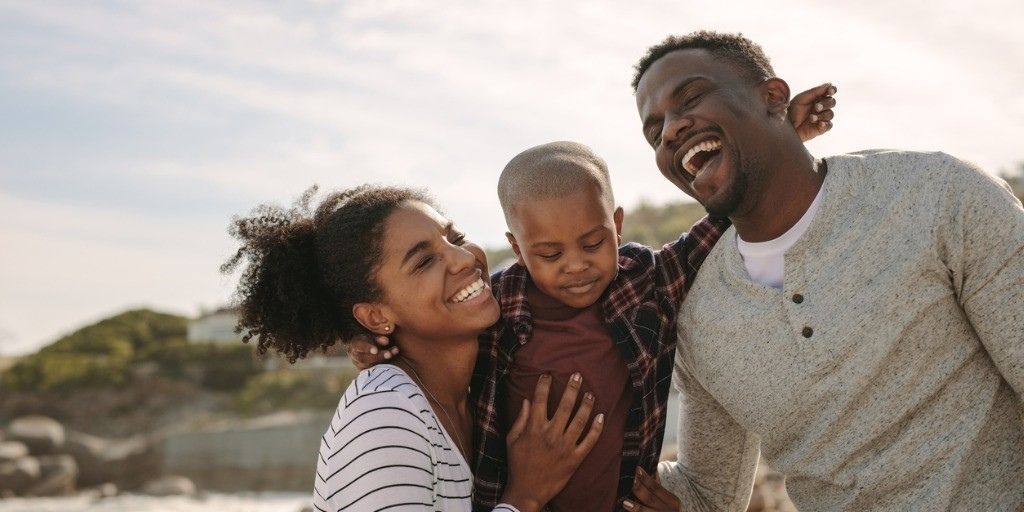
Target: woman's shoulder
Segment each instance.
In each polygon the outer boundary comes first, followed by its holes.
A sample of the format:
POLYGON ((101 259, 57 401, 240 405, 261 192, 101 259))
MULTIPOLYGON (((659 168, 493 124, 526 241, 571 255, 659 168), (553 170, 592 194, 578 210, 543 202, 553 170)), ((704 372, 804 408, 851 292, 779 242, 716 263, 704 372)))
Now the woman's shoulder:
POLYGON ((339 402, 332 426, 339 428, 357 419, 372 421, 377 416, 385 418, 390 422, 412 422, 426 424, 423 414, 431 410, 419 387, 401 368, 388 364, 380 364, 362 371, 351 382, 339 402))

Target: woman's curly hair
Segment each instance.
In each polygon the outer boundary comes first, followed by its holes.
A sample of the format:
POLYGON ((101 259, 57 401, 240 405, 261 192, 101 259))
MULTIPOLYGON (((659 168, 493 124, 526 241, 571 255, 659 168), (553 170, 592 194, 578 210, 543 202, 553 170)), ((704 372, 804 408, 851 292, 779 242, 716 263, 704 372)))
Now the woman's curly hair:
POLYGON ((381 259, 381 244, 385 220, 401 203, 412 200, 433 204, 422 192, 405 188, 364 185, 327 195, 314 210, 309 207, 318 189, 315 185, 300 196, 289 209, 270 204, 259 205, 246 217, 234 216, 228 232, 242 244, 233 256, 221 266, 221 273, 232 273, 246 262, 235 295, 239 308, 239 319, 236 328, 246 342, 255 337, 258 351, 262 356, 271 347, 293 362, 317 348, 324 350, 338 341, 348 339, 365 331, 352 315, 352 307, 359 302, 379 300, 382 294, 375 280, 375 272, 381 259))

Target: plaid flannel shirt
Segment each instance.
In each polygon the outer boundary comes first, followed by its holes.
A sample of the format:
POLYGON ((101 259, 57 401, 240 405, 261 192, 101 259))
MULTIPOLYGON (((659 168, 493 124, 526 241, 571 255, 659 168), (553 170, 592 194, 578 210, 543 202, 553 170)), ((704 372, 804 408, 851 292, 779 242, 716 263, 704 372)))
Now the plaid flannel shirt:
MULTIPOLYGON (((676 315, 682 301, 703 261, 729 224, 728 219, 712 219, 705 217, 691 228, 690 232, 657 252, 645 246, 629 243, 619 248, 618 273, 602 297, 604 318, 611 331, 612 337, 626 364, 637 398, 628 413, 618 488, 619 503, 630 494, 636 469, 639 465, 649 474, 655 474, 666 424, 667 406, 676 342, 676 315)), ((515 264, 491 277, 492 287, 501 307, 501 320, 480 336, 480 349, 471 386, 471 398, 475 404, 474 510, 489 511, 498 504, 508 479, 505 433, 500 422, 504 383, 514 361, 515 351, 530 338, 533 325, 526 294, 529 275, 525 267, 515 264)))

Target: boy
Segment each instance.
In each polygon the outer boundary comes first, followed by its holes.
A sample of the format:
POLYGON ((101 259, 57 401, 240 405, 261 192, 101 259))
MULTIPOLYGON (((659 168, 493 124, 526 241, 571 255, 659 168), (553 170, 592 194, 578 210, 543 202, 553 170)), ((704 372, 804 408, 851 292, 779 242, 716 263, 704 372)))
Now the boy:
POLYGON ((583 376, 583 389, 595 396, 595 409, 606 413, 602 437, 561 493, 549 504, 554 511, 614 510, 630 493, 637 468, 653 472, 661 451, 675 343, 675 316, 679 305, 702 260, 727 226, 727 221, 703 219, 688 234, 658 252, 632 242, 618 248, 624 211, 615 207, 606 164, 585 145, 569 142, 555 142, 528 149, 509 161, 499 180, 498 193, 509 229, 507 237, 519 261, 491 279, 501 307, 503 320, 481 338, 481 349, 472 388, 477 403, 476 420, 475 507, 486 508, 500 496, 507 479, 504 437, 516 408, 506 406, 530 397, 540 374, 552 375, 551 397, 559 397, 573 372, 583 376))

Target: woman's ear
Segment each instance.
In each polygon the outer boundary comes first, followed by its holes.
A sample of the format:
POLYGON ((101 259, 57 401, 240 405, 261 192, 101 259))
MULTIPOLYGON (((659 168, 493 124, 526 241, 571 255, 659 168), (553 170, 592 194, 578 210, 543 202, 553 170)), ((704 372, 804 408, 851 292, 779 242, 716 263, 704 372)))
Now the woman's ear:
POLYGON ((396 325, 390 313, 387 308, 379 304, 373 303, 358 303, 353 306, 352 313, 355 319, 364 327, 371 332, 380 335, 389 335, 394 332, 396 325))
POLYGON ((624 218, 624 211, 622 207, 617 207, 613 214, 613 220, 614 220, 617 239, 617 243, 621 246, 622 236, 621 237, 622 230, 622 226, 624 218))
POLYGON ((779 78, 769 78, 763 82, 759 87, 763 100, 770 116, 785 119, 790 99, 790 90, 788 84, 783 80, 779 78))

